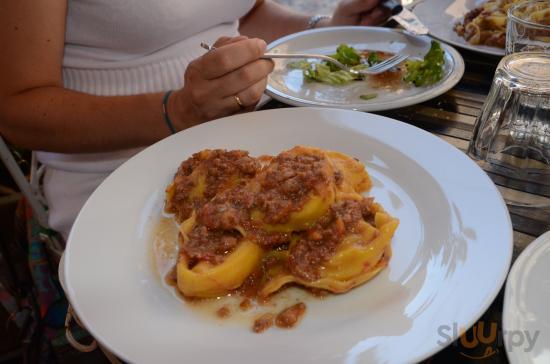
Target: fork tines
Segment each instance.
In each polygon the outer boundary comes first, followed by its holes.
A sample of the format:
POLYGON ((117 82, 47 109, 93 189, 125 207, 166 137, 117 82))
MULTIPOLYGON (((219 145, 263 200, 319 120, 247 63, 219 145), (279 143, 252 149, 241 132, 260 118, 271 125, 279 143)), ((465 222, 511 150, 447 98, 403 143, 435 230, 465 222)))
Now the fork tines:
POLYGON ((395 55, 379 63, 372 66, 367 69, 368 72, 382 72, 389 69, 405 60, 409 56, 396 54, 395 55))

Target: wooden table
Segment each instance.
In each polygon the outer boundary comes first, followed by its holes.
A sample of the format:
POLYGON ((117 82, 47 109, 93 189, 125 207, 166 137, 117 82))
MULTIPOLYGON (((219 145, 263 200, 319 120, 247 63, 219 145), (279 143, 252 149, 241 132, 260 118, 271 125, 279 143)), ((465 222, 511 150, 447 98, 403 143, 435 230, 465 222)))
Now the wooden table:
MULTIPOLYGON (((490 88, 495 70, 500 58, 459 50, 466 63, 466 71, 460 83, 444 95, 418 105, 379 113, 379 114, 411 124, 430 132, 443 139, 462 151, 466 152, 471 138, 475 121, 483 105, 490 88)), ((528 201, 538 204, 550 204, 550 185, 528 183, 497 174, 492 171, 485 170, 496 185, 507 202, 514 230, 514 247, 513 260, 534 239, 550 229, 550 209, 546 208, 536 209, 514 206, 513 201, 528 201)), ((496 340, 487 344, 470 345, 473 341, 474 328, 484 327, 485 336, 489 335, 491 325, 497 326, 499 334, 502 329, 501 323, 504 287, 494 302, 477 323, 460 339, 429 359, 425 363, 508 363, 504 346, 496 340)), ((274 100, 264 105, 262 109, 290 107, 274 100)))

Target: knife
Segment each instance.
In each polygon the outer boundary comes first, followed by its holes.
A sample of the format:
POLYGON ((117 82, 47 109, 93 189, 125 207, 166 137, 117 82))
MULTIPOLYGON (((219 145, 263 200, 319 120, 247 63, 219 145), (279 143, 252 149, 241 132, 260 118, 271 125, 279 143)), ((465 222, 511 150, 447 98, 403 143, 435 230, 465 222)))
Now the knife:
POLYGON ((390 19, 393 19, 407 31, 413 34, 418 35, 426 35, 429 33, 429 29, 422 23, 414 13, 406 8, 404 8, 397 14, 393 15, 390 19))

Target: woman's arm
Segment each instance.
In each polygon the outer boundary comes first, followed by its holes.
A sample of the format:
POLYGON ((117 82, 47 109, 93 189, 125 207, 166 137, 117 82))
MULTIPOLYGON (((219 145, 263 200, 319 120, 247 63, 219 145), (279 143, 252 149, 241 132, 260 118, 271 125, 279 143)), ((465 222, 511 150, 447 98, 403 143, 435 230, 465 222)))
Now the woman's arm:
MULTIPOLYGON (((61 68, 64 44, 65 22, 67 9, 66 0, 19 0, 0 2, 0 42, 2 49, 0 56, 0 133, 13 144, 30 149, 65 152, 81 152, 106 151, 148 145, 168 135, 169 131, 164 121, 162 111, 162 93, 155 93, 130 96, 96 96, 63 89, 61 68)), ((258 59, 266 47, 263 41, 240 37, 235 39, 225 38, 216 44, 219 48, 192 62, 185 73, 185 87, 174 92, 168 102, 168 112, 178 130, 183 129, 201 122, 241 111, 233 96, 237 94, 246 106, 251 106, 258 101, 265 87, 265 78, 272 69, 272 62, 258 59)))
MULTIPOLYGON (((286 35, 304 30, 306 29, 312 14, 308 15, 298 14, 284 7, 269 0, 257 0, 255 6, 246 16, 241 19, 239 30, 241 34, 252 37, 257 37, 269 42, 286 35)), ((390 15, 388 9, 379 6, 381 0, 341 0, 330 19, 322 19, 316 25, 316 27, 347 25, 379 25, 390 15)))
POLYGON ((253 9, 240 20, 239 32, 244 35, 264 39, 267 43, 286 35, 304 30, 306 30, 310 16, 296 13, 278 4, 268 0, 257 0, 253 9))
POLYGON ((3 50, 0 55, 0 133, 14 144, 33 149, 70 152, 109 150, 144 145, 159 139, 168 134, 168 129, 163 125, 160 93, 128 97, 105 97, 93 96, 64 89, 62 84, 61 65, 63 54, 66 10, 66 1, 22 0, 1 2, 0 7, 0 40, 3 50))

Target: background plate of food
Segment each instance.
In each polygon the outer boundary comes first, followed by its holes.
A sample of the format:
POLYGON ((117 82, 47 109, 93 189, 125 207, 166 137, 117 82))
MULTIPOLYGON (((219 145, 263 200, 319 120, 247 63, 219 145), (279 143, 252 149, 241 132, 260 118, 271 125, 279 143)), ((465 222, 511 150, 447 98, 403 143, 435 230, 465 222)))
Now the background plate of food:
POLYGON ((470 327, 493 301, 506 277, 512 253, 512 230, 508 212, 500 194, 486 174, 462 152, 438 138, 415 127, 385 117, 348 110, 320 108, 295 108, 248 113, 220 119, 180 132, 142 151, 110 175, 86 202, 71 231, 63 263, 64 286, 74 310, 95 338, 121 358, 131 363, 268 363, 297 362, 302 363, 415 362, 431 356, 457 338, 461 329, 470 327), (254 282, 271 295, 242 299, 248 282, 254 282), (291 206, 290 221, 266 221, 291 206), (253 234, 266 232, 279 234, 280 241, 256 239, 253 234), (214 195, 201 207, 192 197, 214 195), (170 263, 177 264, 176 283, 169 271, 170 263), (238 221, 244 222, 240 228, 226 231, 238 221), (258 277, 251 273, 251 265, 260 268, 258 277), (259 222, 263 229, 255 230, 250 220, 259 222), (288 261, 288 266, 271 263, 288 261))
POLYGON ((414 8, 414 12, 422 23, 430 30, 430 35, 440 40, 458 47, 486 54, 498 56, 505 56, 507 9, 512 5, 521 0, 423 0, 414 8))
POLYGON ((380 111, 413 105, 438 96, 452 88, 461 78, 464 72, 464 61, 455 49, 449 46, 432 41, 429 37, 415 36, 398 30, 372 27, 336 27, 310 30, 287 36, 268 45, 269 53, 308 53, 332 55, 343 63, 354 68, 367 68, 396 53, 410 55, 409 60, 382 74, 360 78, 316 60, 301 60, 275 59, 275 69, 268 78, 267 94, 282 102, 297 106, 317 106, 342 108, 366 111, 380 111))

